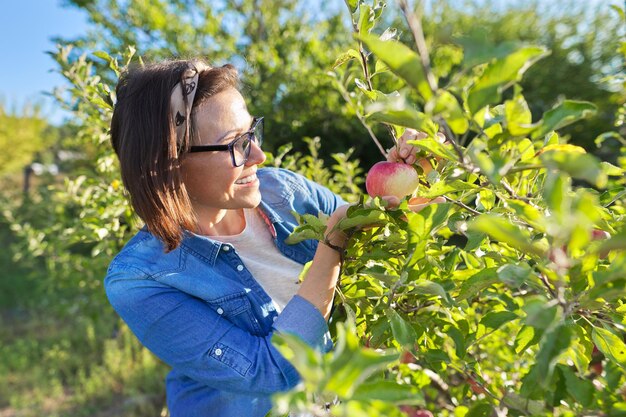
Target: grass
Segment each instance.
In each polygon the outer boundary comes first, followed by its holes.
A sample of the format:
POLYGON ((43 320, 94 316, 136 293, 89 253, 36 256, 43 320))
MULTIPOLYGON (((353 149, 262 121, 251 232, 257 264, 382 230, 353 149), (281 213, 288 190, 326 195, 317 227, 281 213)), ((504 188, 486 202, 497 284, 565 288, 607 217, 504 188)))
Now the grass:
POLYGON ((81 313, 81 306, 85 305, 85 291, 56 291, 45 263, 14 263, 11 249, 16 239, 6 223, 0 223, 0 244, 5 250, 0 251, 0 263, 4 267, 0 282, 0 413, 0 417, 92 417, 127 416, 131 417, 166 416, 164 388, 164 378, 168 368, 141 345, 108 305, 103 292, 89 294, 90 311, 96 307, 98 314, 81 313), (55 308, 56 306, 78 305, 71 315, 66 308, 55 308))

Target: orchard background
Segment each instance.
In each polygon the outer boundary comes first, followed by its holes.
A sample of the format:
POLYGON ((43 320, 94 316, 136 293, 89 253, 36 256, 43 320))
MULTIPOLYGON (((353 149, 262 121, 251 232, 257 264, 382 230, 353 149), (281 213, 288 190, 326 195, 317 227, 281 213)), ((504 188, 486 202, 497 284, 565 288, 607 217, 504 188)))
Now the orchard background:
MULTIPOLYGON (((343 3, 254 0, 207 2, 196 0, 70 0, 67 5, 87 12, 93 30, 78 39, 61 39, 53 55, 68 85, 54 92, 59 104, 74 114, 61 126, 49 126, 36 106, 16 111, 0 110, 2 205, 0 220, 3 274, 0 280, 0 416, 165 416, 163 378, 167 368, 140 345, 107 304, 101 284, 108 262, 140 225, 128 206, 108 137, 116 78, 125 64, 172 57, 205 56, 217 65, 232 61, 241 71, 251 113, 267 116, 268 166, 283 166, 315 179, 355 204, 342 226, 351 236, 331 323, 336 349, 320 356, 289 336, 274 341, 299 369, 304 381, 295 391, 275 396, 276 416, 295 408, 319 416, 421 416, 431 414, 445 416, 626 416, 626 242, 625 197, 626 141, 625 18, 623 6, 569 1, 539 2, 437 1, 418 3, 349 0, 343 3), (430 134, 415 144, 435 169, 421 169, 420 197, 444 196, 446 201, 413 214, 406 200, 395 210, 363 194, 364 173, 408 126, 430 134), (439 141, 437 132, 445 132, 448 142, 439 141)), ((319 238, 325 218, 305 217, 292 239, 319 238)))

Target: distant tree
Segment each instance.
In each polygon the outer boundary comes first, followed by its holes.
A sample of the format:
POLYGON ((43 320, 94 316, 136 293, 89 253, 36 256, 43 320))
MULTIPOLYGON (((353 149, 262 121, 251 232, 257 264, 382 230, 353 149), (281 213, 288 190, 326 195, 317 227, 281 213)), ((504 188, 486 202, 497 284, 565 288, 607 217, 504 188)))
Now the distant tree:
MULTIPOLYGON (((439 61, 450 60, 449 65, 457 64, 466 69, 481 61, 485 55, 502 56, 522 44, 541 44, 552 52, 538 64, 531 67, 521 83, 525 96, 532 105, 533 121, 564 97, 592 102, 599 108, 595 116, 564 129, 562 134, 570 136, 571 142, 595 151, 594 139, 612 126, 619 103, 615 92, 610 90, 602 80, 605 76, 624 72, 624 58, 617 52, 626 33, 626 26, 617 13, 609 7, 608 1, 598 3, 563 0, 547 2, 514 0, 506 2, 466 0, 427 1, 429 7, 425 10, 424 27, 427 38, 432 45, 432 58, 439 61), (441 47, 452 42, 464 48, 463 62, 458 63, 448 47, 441 47)), ((410 42, 410 33, 404 33, 403 39, 410 42)))
POLYGON ((24 105, 22 109, 9 111, 0 102, 0 177, 21 172, 24 168, 36 159, 37 155, 48 147, 54 142, 56 135, 54 127, 50 126, 42 114, 38 106, 24 105))
MULTIPOLYGON (((181 57, 203 56, 216 66, 232 62, 242 73, 245 94, 251 113, 266 115, 267 150, 274 151, 281 145, 293 143, 295 150, 306 151, 307 146, 302 138, 318 136, 322 138, 324 156, 328 157, 331 153, 368 141, 367 132, 346 112, 343 99, 333 86, 332 79, 323 74, 331 68, 337 54, 350 40, 350 34, 341 18, 342 6, 339 2, 329 9, 321 3, 313 6, 304 1, 286 0, 247 0, 212 2, 199 0, 146 2, 142 1, 95 0, 91 1, 69 0, 68 4, 83 9, 88 15, 94 29, 87 35, 76 39, 58 39, 63 44, 75 45, 73 56, 102 49, 114 55, 133 45, 144 60, 156 60, 181 57)), ((111 79, 104 62, 98 73, 111 79)))

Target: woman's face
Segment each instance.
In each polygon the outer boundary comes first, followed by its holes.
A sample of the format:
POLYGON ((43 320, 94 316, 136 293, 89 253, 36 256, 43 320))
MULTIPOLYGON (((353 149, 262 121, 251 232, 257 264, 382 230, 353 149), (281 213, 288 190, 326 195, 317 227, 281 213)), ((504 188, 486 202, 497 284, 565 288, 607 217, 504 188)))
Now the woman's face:
MULTIPOLYGON (((260 202, 259 182, 256 177, 257 165, 263 163, 267 158, 254 141, 247 161, 244 165, 234 168, 229 151, 220 151, 189 153, 184 156, 181 167, 185 185, 195 211, 199 215, 210 215, 224 209, 255 208, 260 202)), ((193 114, 197 135, 192 145, 227 145, 237 137, 251 128, 253 118, 248 112, 244 99, 236 89, 230 88, 213 96, 194 110, 193 114)))

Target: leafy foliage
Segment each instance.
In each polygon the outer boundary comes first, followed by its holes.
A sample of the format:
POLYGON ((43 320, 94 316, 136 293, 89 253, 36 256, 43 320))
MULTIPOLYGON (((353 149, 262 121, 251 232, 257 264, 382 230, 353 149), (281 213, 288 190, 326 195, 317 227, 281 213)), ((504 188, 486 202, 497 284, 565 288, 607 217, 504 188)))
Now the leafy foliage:
MULTIPOLYGON (((525 46, 477 61, 460 76, 450 73, 447 83, 441 85, 424 54, 420 22, 401 1, 418 53, 396 40, 388 28, 380 37, 372 34, 378 21, 368 4, 361 2, 351 7, 356 46, 347 54, 360 62, 338 58, 336 79, 351 80, 342 86, 351 94, 343 94, 366 122, 384 122, 397 134, 407 127, 422 130, 431 137, 412 142, 419 150, 436 156, 435 170, 422 178, 421 196, 445 196, 447 203, 428 206, 417 214, 409 210, 407 199, 395 210, 377 200, 355 204, 340 225, 350 236, 334 322, 352 321, 362 345, 387 352, 403 352, 402 360, 391 364, 382 372, 363 375, 369 385, 391 384, 381 405, 378 397, 355 397, 353 392, 310 383, 303 357, 312 353, 301 347, 293 350, 294 362, 300 364, 311 411, 326 415, 346 415, 346 408, 361 401, 360 409, 380 410, 395 402, 409 404, 422 396, 401 397, 413 387, 419 387, 424 398, 418 404, 442 415, 489 415, 497 411, 517 415, 564 415, 594 412, 620 416, 626 404, 620 390, 626 383, 623 366, 626 289, 623 234, 626 229, 624 199, 625 146, 621 148, 620 167, 602 161, 571 144, 557 131, 597 111, 592 103, 562 100, 533 122, 520 84, 524 72, 548 53, 543 47, 525 46), (394 77, 396 83, 378 83, 373 69, 384 65, 394 77), (339 405, 325 414, 319 412, 320 400, 337 397, 339 405), (446 132, 448 142, 440 142, 437 130, 446 132), (396 91, 378 90, 391 84, 398 87, 396 91), (590 367, 592 361, 601 364, 599 373, 590 367), (470 134, 474 138, 467 146, 463 143, 470 134), (363 26, 364 15, 371 16, 363 26)), ((303 410, 303 395, 300 389, 290 396, 277 396, 277 404, 303 410)), ((315 374, 316 381, 340 372, 341 366, 329 361, 314 369, 327 369, 328 375, 315 374)), ((315 232, 314 219, 305 219, 296 234, 315 232)), ((337 339, 340 346, 351 339, 338 323, 337 339)), ((355 377, 352 383, 357 387, 363 382, 355 377)))
POLYGON ((41 114, 38 106, 26 106, 20 111, 9 112, 0 102, 0 148, 4 151, 0 155, 0 176, 5 177, 20 171, 27 165, 37 159, 37 153, 43 151, 55 141, 55 133, 41 114))

